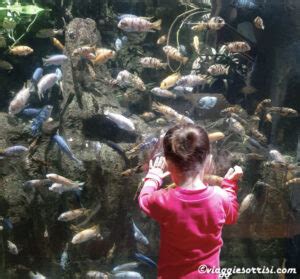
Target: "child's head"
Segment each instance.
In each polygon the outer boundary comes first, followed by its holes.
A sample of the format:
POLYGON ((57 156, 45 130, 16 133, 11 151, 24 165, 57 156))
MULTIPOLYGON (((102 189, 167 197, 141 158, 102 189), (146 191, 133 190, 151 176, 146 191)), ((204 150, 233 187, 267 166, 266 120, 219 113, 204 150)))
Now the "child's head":
POLYGON ((185 125, 177 125, 167 131, 163 141, 164 153, 168 166, 170 172, 173 180, 176 184, 181 182, 188 177, 200 174, 204 175, 205 170, 210 152, 210 145, 207 133, 203 128, 197 125, 187 124, 185 125))

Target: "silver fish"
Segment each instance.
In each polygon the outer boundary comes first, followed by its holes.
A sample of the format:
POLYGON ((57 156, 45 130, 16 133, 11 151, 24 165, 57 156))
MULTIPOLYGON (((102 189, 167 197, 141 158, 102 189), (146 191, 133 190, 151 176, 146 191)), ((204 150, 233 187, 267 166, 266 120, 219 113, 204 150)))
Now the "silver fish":
POLYGON ((47 58, 42 58, 44 66, 55 65, 60 66, 58 65, 62 65, 66 60, 67 62, 68 58, 67 56, 62 54, 57 54, 59 55, 53 55, 47 58))
POLYGON ((109 278, 107 274, 106 276, 106 274, 99 271, 95 271, 91 270, 92 271, 88 271, 86 274, 86 277, 89 279, 107 279, 109 278))
POLYGON ((104 114, 106 117, 112 121, 121 129, 127 130, 133 132, 131 131, 135 131, 135 127, 133 122, 129 119, 120 114, 114 113, 107 111, 105 111, 104 114))
POLYGON ((278 150, 272 149, 274 150, 270 150, 269 152, 271 159, 275 161, 276 162, 282 163, 286 163, 286 161, 282 155, 278 150))
POLYGON ((18 255, 19 252, 17 246, 12 242, 8 240, 7 239, 8 250, 11 254, 16 255, 18 255))
POLYGON ((193 87, 201 85, 205 85, 207 81, 206 76, 202 75, 185 75, 187 76, 183 76, 177 81, 176 85, 180 86, 184 86, 193 87))
POLYGON ((69 186, 57 183, 53 183, 51 187, 49 187, 49 190, 57 193, 62 194, 63 192, 74 191, 81 191, 82 189, 82 185, 76 184, 72 185, 74 186, 69 186))
POLYGON ((147 238, 140 230, 136 225, 133 220, 132 220, 134 235, 135 239, 139 242, 145 245, 149 245, 149 240, 147 238))
POLYGON ((111 277, 114 279, 142 279, 144 278, 140 273, 132 271, 124 271, 116 273, 111 277))
POLYGON ((212 108, 216 105, 217 101, 217 97, 206 96, 202 98, 199 101, 199 105, 201 109, 207 109, 207 110, 212 108))
POLYGON ((116 273, 122 271, 127 271, 133 269, 138 268, 140 264, 139 262, 130 262, 128 263, 124 263, 126 264, 119 265, 113 268, 112 273, 116 273))
POLYGON ((40 99, 41 99, 44 92, 49 89, 53 87, 57 82, 57 77, 56 73, 49 73, 51 74, 47 74, 40 79, 42 80, 39 81, 37 86, 38 90, 38 95, 40 99))

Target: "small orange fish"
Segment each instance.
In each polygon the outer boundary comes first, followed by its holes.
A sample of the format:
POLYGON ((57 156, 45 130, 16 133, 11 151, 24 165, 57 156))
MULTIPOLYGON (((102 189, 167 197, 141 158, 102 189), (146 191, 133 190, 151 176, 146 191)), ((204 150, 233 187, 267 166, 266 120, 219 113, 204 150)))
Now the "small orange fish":
POLYGON ((51 39, 52 44, 60 50, 64 50, 64 46, 59 40, 54 37, 52 38, 51 39))
POLYGON ((112 50, 103 48, 101 48, 96 50, 96 58, 93 60, 92 61, 94 65, 97 64, 101 64, 105 63, 110 59, 114 58, 116 54, 116 52, 112 50))
POLYGON ((9 53, 13 55, 22 56, 26 56, 32 53, 33 51, 33 49, 27 46, 17 46, 10 48, 9 53))
POLYGON ((158 38, 157 43, 159 45, 165 44, 167 40, 167 39, 166 35, 162 35, 162 36, 158 38))

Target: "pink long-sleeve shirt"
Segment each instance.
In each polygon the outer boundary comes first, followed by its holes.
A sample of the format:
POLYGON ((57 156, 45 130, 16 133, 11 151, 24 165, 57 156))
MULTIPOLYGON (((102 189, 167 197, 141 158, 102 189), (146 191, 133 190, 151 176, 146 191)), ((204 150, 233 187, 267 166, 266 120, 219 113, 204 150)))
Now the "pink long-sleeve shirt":
POLYGON ((173 188, 168 190, 164 189, 157 190, 157 183, 153 180, 147 179, 141 191, 139 198, 139 205, 144 212, 159 223, 160 227, 160 249, 158 267, 158 279, 214 279, 218 278, 218 273, 199 273, 198 268, 202 265, 209 267, 220 267, 219 263, 220 253, 223 242, 221 235, 224 224, 232 224, 236 222, 238 217, 238 208, 237 193, 238 187, 236 182, 224 179, 222 183, 222 188, 215 186, 210 186, 200 190, 186 190, 180 187, 173 188))

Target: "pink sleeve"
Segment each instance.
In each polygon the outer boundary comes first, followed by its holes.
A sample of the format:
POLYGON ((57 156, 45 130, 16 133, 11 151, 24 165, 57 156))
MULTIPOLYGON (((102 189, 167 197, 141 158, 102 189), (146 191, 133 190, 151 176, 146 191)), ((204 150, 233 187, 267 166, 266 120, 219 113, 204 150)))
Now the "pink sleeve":
POLYGON ((158 202, 159 196, 158 187, 157 183, 153 180, 151 179, 147 179, 144 184, 139 196, 139 205, 142 210, 150 217, 158 221, 158 222, 162 220, 162 212, 158 202))
POLYGON ((227 194, 225 199, 224 200, 224 206, 226 214, 226 217, 225 224, 234 224, 237 222, 239 205, 237 200, 237 196, 238 186, 236 181, 229 180, 227 179, 223 179, 221 187, 226 193, 227 194))

